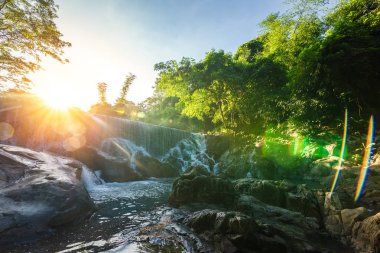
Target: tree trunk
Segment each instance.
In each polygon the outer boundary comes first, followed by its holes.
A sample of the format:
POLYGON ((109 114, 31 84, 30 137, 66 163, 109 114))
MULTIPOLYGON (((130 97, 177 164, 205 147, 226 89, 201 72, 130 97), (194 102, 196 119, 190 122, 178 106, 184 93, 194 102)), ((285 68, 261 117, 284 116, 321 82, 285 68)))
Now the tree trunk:
POLYGON ((3 0, 0 4, 0 11, 4 8, 9 0, 3 0))
POLYGON ((227 128, 224 115, 222 107, 222 103, 221 100, 218 104, 219 106, 219 110, 221 114, 222 119, 222 123, 223 123, 225 129, 227 129, 227 128))

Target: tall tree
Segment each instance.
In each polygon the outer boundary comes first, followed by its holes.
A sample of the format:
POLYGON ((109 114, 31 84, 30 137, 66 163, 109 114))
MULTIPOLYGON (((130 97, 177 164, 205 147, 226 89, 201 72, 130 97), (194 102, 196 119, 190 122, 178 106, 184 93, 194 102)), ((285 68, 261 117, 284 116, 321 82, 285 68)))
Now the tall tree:
POLYGON ((119 98, 117 99, 116 103, 119 104, 126 104, 127 102, 127 101, 126 97, 131 85, 136 78, 135 74, 129 73, 126 77, 121 89, 119 98))
POLYGON ((53 0, 2 0, 0 3, 0 87, 4 88, 8 83, 13 83, 20 88, 29 88, 30 82, 26 76, 27 73, 41 69, 40 62, 42 56, 49 56, 63 63, 68 60, 62 59, 63 49, 71 44, 61 39, 62 35, 57 28, 55 21, 58 7, 53 0))
POLYGON ((98 93, 99 99, 99 103, 102 104, 107 104, 106 94, 107 88, 107 84, 103 82, 101 82, 97 84, 98 93))

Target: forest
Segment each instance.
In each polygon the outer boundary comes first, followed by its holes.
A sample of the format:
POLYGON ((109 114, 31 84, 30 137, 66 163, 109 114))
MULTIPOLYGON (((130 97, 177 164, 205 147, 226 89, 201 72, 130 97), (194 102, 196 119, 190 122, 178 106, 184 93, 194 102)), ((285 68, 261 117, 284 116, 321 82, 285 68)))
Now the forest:
POLYGON ((327 129, 341 133, 344 112, 346 108, 350 116, 350 124, 354 131, 364 130, 371 115, 380 116, 380 90, 378 81, 380 76, 378 67, 380 62, 380 22, 378 2, 364 0, 340 1, 338 5, 326 10, 325 1, 310 1, 305 0, 295 2, 292 8, 286 13, 273 13, 260 23, 261 35, 241 45, 234 54, 213 49, 206 53, 205 57, 199 61, 186 57, 179 61, 174 60, 155 64, 155 69, 159 74, 155 88, 155 95, 147 100, 144 106, 147 116, 147 121, 170 125, 170 119, 181 119, 174 124, 190 127, 195 130, 236 134, 262 134, 267 128, 276 128, 310 134, 316 134, 327 129))

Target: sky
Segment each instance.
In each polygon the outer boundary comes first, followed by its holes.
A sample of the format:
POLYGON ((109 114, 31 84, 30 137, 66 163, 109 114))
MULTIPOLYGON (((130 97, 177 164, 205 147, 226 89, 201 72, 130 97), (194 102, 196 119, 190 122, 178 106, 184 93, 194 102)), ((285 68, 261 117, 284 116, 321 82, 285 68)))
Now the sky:
POLYGON ((154 64, 174 59, 179 60, 183 57, 190 57, 200 60, 211 48, 220 49, 234 53, 240 45, 256 37, 260 32, 259 24, 268 14, 279 11, 284 12, 288 7, 280 0, 129 0, 55 0, 59 6, 57 23, 58 29, 64 34, 63 39, 72 43, 72 47, 65 49, 65 56, 70 62, 66 64, 62 64, 52 59, 47 58, 42 61, 43 70, 34 73, 29 76, 35 86, 35 92, 55 100, 64 99, 80 107, 88 107, 97 101, 97 94, 96 83, 103 82, 108 84, 107 98, 110 103, 114 102, 118 95, 126 75, 130 72, 138 76, 131 88, 127 98, 137 103, 142 101, 153 94, 153 88, 157 74, 154 70, 154 64))

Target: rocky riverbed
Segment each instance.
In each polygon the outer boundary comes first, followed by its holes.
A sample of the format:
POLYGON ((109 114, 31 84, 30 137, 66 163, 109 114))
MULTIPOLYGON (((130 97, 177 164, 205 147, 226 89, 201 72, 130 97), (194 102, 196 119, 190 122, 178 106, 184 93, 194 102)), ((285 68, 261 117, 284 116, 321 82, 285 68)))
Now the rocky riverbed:
POLYGON ((88 169, 82 164, 71 159, 11 146, 1 145, 0 150, 1 200, 0 215, 0 252, 276 252, 380 252, 379 173, 377 168, 373 166, 361 201, 355 204, 353 198, 357 168, 344 169, 339 189, 332 196, 328 192, 334 170, 328 173, 318 170, 322 174, 310 173, 307 180, 275 180, 252 178, 232 179, 221 172, 217 175, 207 170, 205 166, 189 166, 185 172, 175 179, 163 179, 145 178, 139 181, 121 182, 106 182, 96 173, 88 169))

